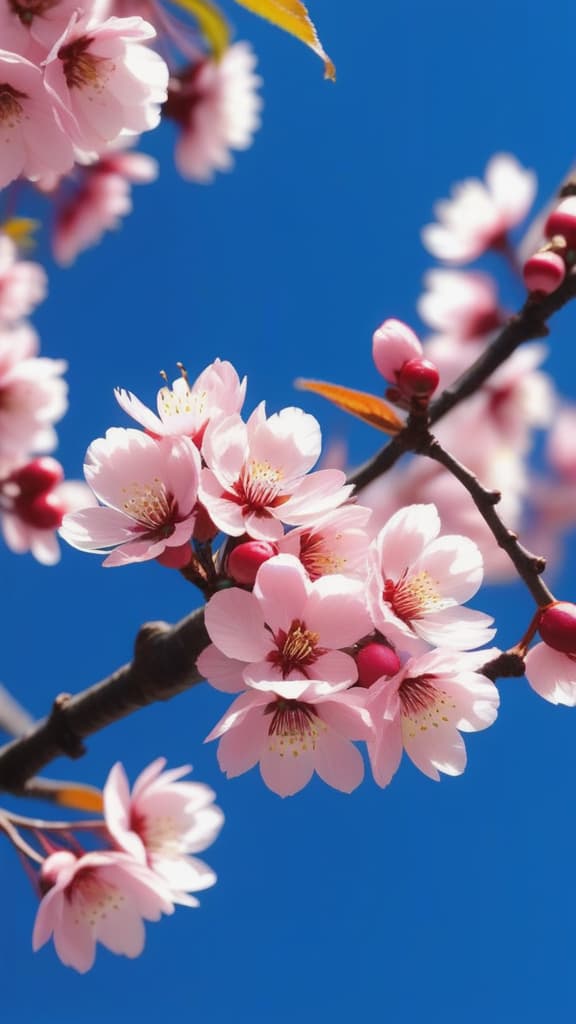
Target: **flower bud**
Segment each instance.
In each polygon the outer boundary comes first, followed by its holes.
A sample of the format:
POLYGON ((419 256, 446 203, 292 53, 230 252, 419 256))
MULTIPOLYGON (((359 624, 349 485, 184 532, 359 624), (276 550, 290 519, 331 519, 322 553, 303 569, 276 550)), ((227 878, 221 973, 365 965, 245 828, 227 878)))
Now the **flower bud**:
POLYGON ((524 265, 523 272, 524 282, 529 293, 538 293, 545 295, 552 293, 561 285, 565 277, 566 269, 564 261, 560 255, 552 250, 538 252, 529 258, 524 265))
POLYGON ((569 654, 576 654, 576 605, 569 602, 557 602, 544 609, 541 615, 538 627, 541 637, 548 646, 558 651, 569 654))
POLYGON ((427 398, 431 396, 439 384, 439 373, 435 365, 427 359, 416 358, 406 361, 397 375, 398 388, 406 398, 427 398))
POLYGON ((227 560, 227 571, 234 581, 242 585, 252 585, 255 580, 258 570, 263 563, 278 553, 275 544, 263 541, 251 541, 240 544, 233 549, 227 560))
POLYGON ((178 546, 166 547, 162 553, 156 557, 156 561, 167 568, 180 570, 188 565, 192 557, 192 550, 189 543, 178 546))
POLYGON ((43 456, 30 462, 13 472, 10 477, 11 482, 15 483, 18 487, 21 495, 31 497, 51 490, 62 481, 64 475, 61 465, 53 458, 49 456, 43 456))
POLYGON ((373 336, 373 358, 377 369, 386 380, 394 382, 399 371, 405 362, 422 356, 422 345, 413 331, 403 322, 393 319, 388 319, 382 323, 373 336))
POLYGON ((569 196, 561 201, 557 207, 549 215, 544 228, 545 235, 549 238, 560 236, 564 238, 569 248, 576 248, 576 196, 569 196))
POLYGON ((31 497, 22 495, 17 498, 14 505, 14 509, 19 518, 28 525, 43 530, 50 530, 59 528, 66 510, 64 503, 53 491, 46 491, 31 497))
POLYGON ((383 677, 390 677, 396 674, 401 666, 400 659, 393 649, 382 643, 372 642, 363 647, 356 656, 356 661, 358 669, 358 685, 368 688, 377 680, 383 677))

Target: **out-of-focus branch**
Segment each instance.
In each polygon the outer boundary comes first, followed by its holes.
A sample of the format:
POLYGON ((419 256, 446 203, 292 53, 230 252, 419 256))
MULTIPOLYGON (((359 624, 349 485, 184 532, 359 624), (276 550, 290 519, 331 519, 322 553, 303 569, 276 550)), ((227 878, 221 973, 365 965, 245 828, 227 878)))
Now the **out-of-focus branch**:
POLYGON ((196 659, 210 641, 204 626, 203 609, 199 609, 173 627, 163 622, 148 623, 142 626, 137 636, 133 661, 115 671, 112 675, 75 696, 61 695, 55 700, 51 713, 23 738, 15 740, 0 749, 0 789, 17 793, 27 793, 26 783, 31 780, 29 795, 41 795, 42 781, 31 778, 58 756, 80 757, 85 752, 84 739, 137 710, 153 703, 166 700, 200 682, 201 678, 196 669, 196 659))
MULTIPOLYGON (((520 312, 511 318, 498 335, 487 347, 472 366, 460 376, 454 384, 444 390, 430 408, 430 424, 435 423, 477 390, 512 354, 524 342, 547 336, 549 332, 547 320, 576 297, 576 272, 574 268, 567 276, 563 284, 554 292, 539 301, 527 300, 520 312)), ((412 450, 406 427, 394 439, 363 465, 349 475, 348 482, 354 484, 359 491, 392 467, 404 452, 412 450)))
POLYGON ((34 719, 30 714, 13 696, 1 683, 0 685, 0 731, 4 732, 13 737, 20 737, 24 735, 34 727, 34 719))

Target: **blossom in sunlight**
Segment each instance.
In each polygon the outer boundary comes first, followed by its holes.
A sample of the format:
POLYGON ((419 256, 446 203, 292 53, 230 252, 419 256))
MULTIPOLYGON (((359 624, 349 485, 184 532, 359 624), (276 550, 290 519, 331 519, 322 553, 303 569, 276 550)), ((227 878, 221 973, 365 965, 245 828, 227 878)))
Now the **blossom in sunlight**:
POLYGON ((276 541, 284 534, 283 523, 291 525, 309 525, 321 515, 342 504, 351 495, 352 487, 345 484, 345 474, 338 470, 322 470, 310 473, 321 452, 321 436, 319 424, 315 418, 298 408, 286 408, 268 418, 262 402, 245 424, 238 415, 233 415, 215 424, 209 424, 204 437, 202 452, 208 468, 201 470, 200 497, 216 527, 231 536, 239 536, 246 532, 255 539, 276 541))
POLYGON ((33 931, 33 950, 37 951, 53 937, 56 952, 61 961, 81 973, 87 972, 94 965, 96 946, 98 941, 112 952, 134 958, 142 953, 145 941, 144 920, 157 921, 164 914, 171 914, 174 909, 169 889, 156 874, 124 853, 106 851, 89 853, 79 857, 67 850, 60 850, 50 855, 43 863, 40 875, 40 888, 45 893, 39 907, 33 931))
POLYGON ((316 683, 316 693, 331 693, 350 687, 357 679, 357 668, 353 657, 343 650, 372 630, 364 599, 364 588, 361 582, 344 576, 330 575, 311 582, 299 561, 293 555, 277 555, 260 566, 252 593, 238 588, 226 589, 213 595, 206 606, 205 625, 213 644, 202 652, 197 663, 199 671, 218 689, 233 692, 249 687, 290 699, 299 699, 311 682, 316 683))
POLYGON ((12 239, 7 235, 0 234, 0 323, 10 324, 30 314, 35 307, 45 298, 47 289, 47 278, 44 269, 36 262, 18 259, 18 250, 12 239))
POLYGON ((198 900, 186 894, 204 889, 216 883, 216 875, 204 862, 190 855, 204 850, 215 841, 224 821, 223 812, 214 804, 215 794, 209 787, 199 783, 180 780, 192 769, 188 766, 165 771, 166 759, 158 758, 138 776, 131 791, 122 765, 118 762, 112 769, 103 790, 104 814, 108 830, 117 846, 156 873, 168 887, 173 901, 189 905, 198 905, 198 900))
POLYGON ((360 784, 364 775, 363 758, 351 740, 368 740, 372 730, 371 719, 365 705, 365 692, 360 690, 326 693, 319 683, 310 682, 301 690, 299 699, 289 699, 270 692, 249 691, 240 695, 208 736, 207 741, 219 738, 218 759, 220 766, 228 777, 235 777, 260 763, 260 772, 266 785, 281 796, 293 795, 309 782, 315 772, 329 785, 344 792, 350 792, 360 784))
POLYGON ((434 257, 450 262, 466 262, 474 260, 491 248, 501 248, 506 245, 508 232, 525 218, 534 200, 537 185, 535 173, 523 168, 513 156, 506 154, 495 154, 488 163, 485 174, 485 182, 475 179, 468 179, 454 186, 452 190, 452 198, 435 203, 434 211, 438 222, 425 227, 422 232, 423 244, 434 257))
POLYGON ((156 35, 155 29, 141 18, 109 18, 101 23, 87 16, 80 17, 74 12, 64 32, 54 44, 45 62, 45 79, 47 87, 58 103, 59 117, 74 143, 81 151, 98 154, 125 135, 134 135, 156 127, 160 119, 160 106, 167 97, 168 69, 162 58, 145 44, 156 35))
POLYGON ((132 211, 131 185, 151 182, 156 179, 158 172, 157 162, 146 154, 133 152, 109 153, 94 165, 78 168, 74 171, 79 187, 59 206, 56 217, 52 242, 55 260, 62 265, 72 264, 80 252, 99 242, 104 232, 117 229, 121 223, 121 219, 132 211))
POLYGON ((61 375, 68 369, 65 361, 38 356, 39 344, 37 335, 29 325, 24 322, 9 328, 0 328, 0 458, 19 458, 30 452, 52 451, 57 445, 57 437, 52 425, 63 416, 67 408, 67 386, 61 375))
POLYGON ((0 527, 5 544, 13 553, 20 554, 30 552, 37 561, 44 565, 55 565, 61 556, 57 532, 62 523, 64 515, 96 503, 89 486, 79 481, 64 481, 62 471, 55 460, 44 458, 14 470, 6 477, 0 480, 0 527), (54 462, 61 472, 52 484, 43 486, 39 483, 33 487, 23 483, 24 475, 38 463, 54 462))
POLYGON ((72 547, 96 553, 109 553, 103 564, 108 567, 156 558, 168 547, 180 547, 191 538, 195 525, 197 492, 200 463, 198 451, 188 438, 170 438, 157 440, 139 431, 131 429, 110 428, 104 438, 97 439, 90 445, 84 470, 87 482, 96 496, 105 505, 81 510, 64 517, 60 534, 72 547))
POLYGON ((440 536, 441 524, 436 507, 431 504, 410 506, 399 510, 380 531, 372 546, 371 571, 367 594, 374 626, 402 651, 419 652, 428 644, 462 651, 478 647, 492 639, 496 630, 489 628, 494 620, 488 615, 460 606, 475 594, 481 584, 483 576, 482 556, 476 544, 464 536, 452 535, 440 536))
POLYGON ((171 389, 166 383, 157 393, 157 415, 131 393, 119 388, 115 389, 115 396, 121 408, 140 424, 149 433, 156 436, 189 436, 199 448, 208 423, 215 423, 229 415, 240 412, 246 394, 246 377, 241 381, 231 362, 217 358, 200 373, 194 382, 190 383, 187 372, 182 368, 181 376, 173 382, 171 389))
POLYGON ((439 780, 441 772, 450 775, 461 775, 466 765, 466 749, 460 732, 474 732, 486 728, 495 721, 499 705, 499 693, 495 684, 478 670, 500 653, 497 649, 463 653, 438 649, 408 660, 396 675, 376 681, 367 691, 367 706, 373 720, 374 734, 368 741, 368 750, 375 781, 385 787, 398 769, 404 749, 415 765, 432 779, 439 780))
POLYGON ((505 317, 499 306, 496 284, 490 275, 477 272, 466 272, 440 269, 436 269, 427 273, 425 277, 426 290, 419 300, 418 311, 422 319, 435 330, 452 338, 467 341, 484 338, 503 324, 505 317))
POLYGON ((230 169, 233 164, 231 151, 248 149, 260 124, 261 99, 256 91, 262 81, 254 72, 256 58, 248 43, 241 42, 231 45, 218 61, 208 58, 170 78, 168 99, 163 112, 178 124, 180 131, 175 150, 176 166, 184 178, 198 182, 210 182, 216 171, 230 169))
POLYGON ((64 173, 70 169, 74 162, 74 153, 71 140, 56 117, 54 104, 46 90, 41 69, 20 55, 0 49, 0 133, 2 140, 2 160, 0 164, 0 189, 21 176, 35 181, 47 175, 64 173))

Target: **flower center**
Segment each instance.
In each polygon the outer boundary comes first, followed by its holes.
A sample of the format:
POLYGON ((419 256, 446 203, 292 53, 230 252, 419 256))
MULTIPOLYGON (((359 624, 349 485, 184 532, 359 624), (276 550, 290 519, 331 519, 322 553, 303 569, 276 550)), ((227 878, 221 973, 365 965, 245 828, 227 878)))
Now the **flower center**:
POLYGON ((23 116, 23 107, 19 100, 28 98, 26 94, 17 90, 7 83, 4 83, 0 85, 0 125, 8 129, 17 127, 23 116))
POLYGON ((165 484, 156 476, 151 483, 143 484, 136 482, 122 488, 122 492, 125 496, 122 506, 124 512, 147 529, 155 532, 159 531, 162 536, 170 536, 174 530, 174 523, 177 516, 177 506, 173 497, 166 492, 165 484))
POLYGON ((295 758, 302 752, 315 751, 319 733, 327 728, 318 718, 315 706, 300 701, 278 698, 266 706, 264 714, 272 716, 268 730, 270 740, 268 749, 282 757, 291 753, 295 758))
POLYGON ((67 888, 65 894, 72 907, 74 915, 74 923, 94 928, 102 918, 106 917, 109 912, 118 911, 125 898, 117 887, 106 880, 93 868, 85 868, 78 871, 67 888))
POLYGON ((444 724, 449 722, 451 713, 456 706, 451 697, 447 692, 439 688, 437 678, 430 675, 424 675, 419 677, 405 678, 398 689, 401 707, 403 733, 412 739, 420 732, 426 732, 430 728, 437 728, 444 724))
POLYGON ((89 47, 93 41, 93 37, 84 36, 61 47, 58 53, 58 57, 63 63, 63 68, 68 88, 82 88, 89 87, 102 91, 110 71, 114 69, 114 65, 107 59, 88 52, 89 47))
POLYGON ((146 849, 148 855, 158 855, 175 858, 180 857, 182 852, 181 831, 178 827, 175 819, 170 815, 148 815, 132 810, 130 820, 130 828, 139 835, 146 849))
POLYGON ((266 659, 280 670, 284 680, 294 671, 300 672, 305 678, 309 678, 307 668, 316 662, 319 656, 325 653, 324 649, 318 646, 319 634, 307 629, 301 620, 295 619, 287 632, 280 629, 275 637, 276 649, 269 652, 266 659))
POLYGON ((409 622, 420 617, 428 612, 440 609, 443 605, 438 588, 438 581, 434 580, 425 569, 412 576, 408 576, 407 569, 396 583, 386 578, 383 594, 383 598, 390 606, 397 617, 405 622, 409 622))
POLYGON ((343 573, 348 560, 338 555, 327 547, 326 538, 310 531, 304 531, 301 536, 299 557, 312 581, 325 575, 343 573))
POLYGON ((277 507, 285 503, 290 496, 280 494, 283 474, 281 469, 275 468, 268 462, 252 459, 243 465, 240 476, 233 486, 232 500, 242 506, 244 514, 254 513, 262 514, 268 509, 277 507))

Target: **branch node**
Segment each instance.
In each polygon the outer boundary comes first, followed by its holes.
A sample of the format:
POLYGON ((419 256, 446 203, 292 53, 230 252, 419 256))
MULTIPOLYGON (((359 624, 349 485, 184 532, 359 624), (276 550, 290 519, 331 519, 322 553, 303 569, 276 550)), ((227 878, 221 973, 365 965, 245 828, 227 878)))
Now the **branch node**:
POLYGON ((72 759, 78 759, 86 753, 86 748, 81 739, 71 727, 66 715, 67 708, 72 698, 69 693, 62 693, 55 698, 50 716, 50 723, 56 735, 56 741, 63 752, 72 759))
POLYGON ((539 575, 543 573, 546 567, 547 563, 546 559, 541 556, 536 556, 532 558, 531 563, 534 571, 539 575))
POLYGON ((487 500, 493 505, 497 504, 501 501, 502 497, 502 492, 498 490, 493 490, 486 493, 487 500))

